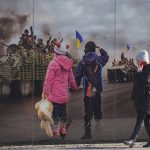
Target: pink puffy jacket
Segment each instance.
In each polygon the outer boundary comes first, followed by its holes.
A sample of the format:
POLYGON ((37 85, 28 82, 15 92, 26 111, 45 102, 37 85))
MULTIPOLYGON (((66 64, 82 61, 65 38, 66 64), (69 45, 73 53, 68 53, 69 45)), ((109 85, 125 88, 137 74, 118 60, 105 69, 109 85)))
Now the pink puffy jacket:
POLYGON ((48 95, 48 100, 53 102, 63 104, 61 103, 66 103, 68 100, 68 89, 70 85, 71 85, 73 89, 76 89, 77 87, 73 73, 72 68, 73 62, 74 61, 63 55, 57 55, 49 64, 46 75, 44 83, 43 92, 44 94, 48 95))

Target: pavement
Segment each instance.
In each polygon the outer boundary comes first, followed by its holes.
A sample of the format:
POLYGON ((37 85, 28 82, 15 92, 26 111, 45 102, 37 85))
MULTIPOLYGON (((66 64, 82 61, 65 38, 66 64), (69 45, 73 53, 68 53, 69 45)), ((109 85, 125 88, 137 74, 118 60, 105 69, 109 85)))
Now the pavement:
MULTIPOLYGON (((0 102, 0 145, 2 149, 43 149, 43 150, 56 148, 77 149, 88 149, 89 147, 95 149, 107 149, 111 148, 116 149, 125 149, 129 148, 122 144, 125 139, 128 139, 133 129, 135 122, 135 114, 136 116, 134 105, 131 99, 132 83, 116 83, 112 84, 105 82, 104 85, 104 91, 102 95, 102 106, 103 116, 102 121, 98 122, 94 120, 92 122, 92 139, 88 140, 80 140, 80 138, 84 132, 83 119, 84 111, 82 97, 82 90, 74 93, 71 93, 70 98, 68 105, 68 121, 70 125, 68 129, 66 138, 63 140, 56 138, 57 139, 47 137, 44 132, 40 128, 40 121, 38 118, 34 108, 35 103, 40 100, 40 97, 25 96, 21 99, 10 99, 12 97, 2 96, 0 102), (65 147, 61 144, 65 144, 69 147, 65 147), (14 145, 19 145, 22 147, 17 147, 14 145), (81 145, 83 144, 90 144, 88 145, 81 145)), ((138 142, 142 141, 146 142, 148 138, 144 129, 138 138, 138 142)), ((143 143, 137 143, 136 148, 142 148, 143 143)))
MULTIPOLYGON (((74 144, 58 145, 32 145, 16 146, 6 146, 0 147, 0 150, 84 150, 88 149, 93 150, 99 150, 97 149, 104 150, 131 150, 132 149, 124 145, 121 143, 108 143, 110 144, 106 143, 108 144, 74 144)), ((135 148, 132 148, 134 150, 145 150, 150 148, 144 148, 141 146, 145 143, 138 142, 134 147, 135 148)))

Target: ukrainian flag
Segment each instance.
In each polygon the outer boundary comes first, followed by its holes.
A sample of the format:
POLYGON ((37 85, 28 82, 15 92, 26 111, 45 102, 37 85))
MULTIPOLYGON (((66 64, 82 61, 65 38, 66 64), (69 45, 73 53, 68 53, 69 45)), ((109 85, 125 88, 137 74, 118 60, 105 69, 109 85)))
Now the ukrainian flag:
POLYGON ((76 32, 76 45, 77 49, 81 47, 80 46, 83 41, 81 34, 77 31, 76 32))

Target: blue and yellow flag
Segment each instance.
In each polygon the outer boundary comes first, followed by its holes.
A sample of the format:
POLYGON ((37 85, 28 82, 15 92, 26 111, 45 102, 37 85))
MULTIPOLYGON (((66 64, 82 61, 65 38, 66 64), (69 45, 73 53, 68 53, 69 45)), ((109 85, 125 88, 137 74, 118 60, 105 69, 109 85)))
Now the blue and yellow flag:
POLYGON ((81 34, 77 31, 76 32, 76 47, 77 49, 81 47, 80 46, 83 41, 81 34))

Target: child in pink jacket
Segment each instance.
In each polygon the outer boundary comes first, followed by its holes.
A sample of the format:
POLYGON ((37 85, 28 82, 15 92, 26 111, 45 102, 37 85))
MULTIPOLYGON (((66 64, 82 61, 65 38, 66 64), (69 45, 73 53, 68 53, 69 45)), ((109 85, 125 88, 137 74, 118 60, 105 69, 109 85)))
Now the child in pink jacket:
POLYGON ((68 91, 70 84, 73 89, 76 89, 77 87, 73 73, 72 69, 73 61, 73 60, 69 58, 65 55, 66 53, 66 48, 63 48, 59 42, 57 42, 54 48, 55 55, 53 59, 49 64, 48 66, 46 75, 44 83, 43 92, 45 97, 48 97, 48 100, 52 102, 54 107, 53 114, 54 124, 52 128, 54 136, 60 136, 64 137, 66 133, 66 120, 67 122, 66 113, 66 105, 68 101, 69 96, 68 95, 68 91))

